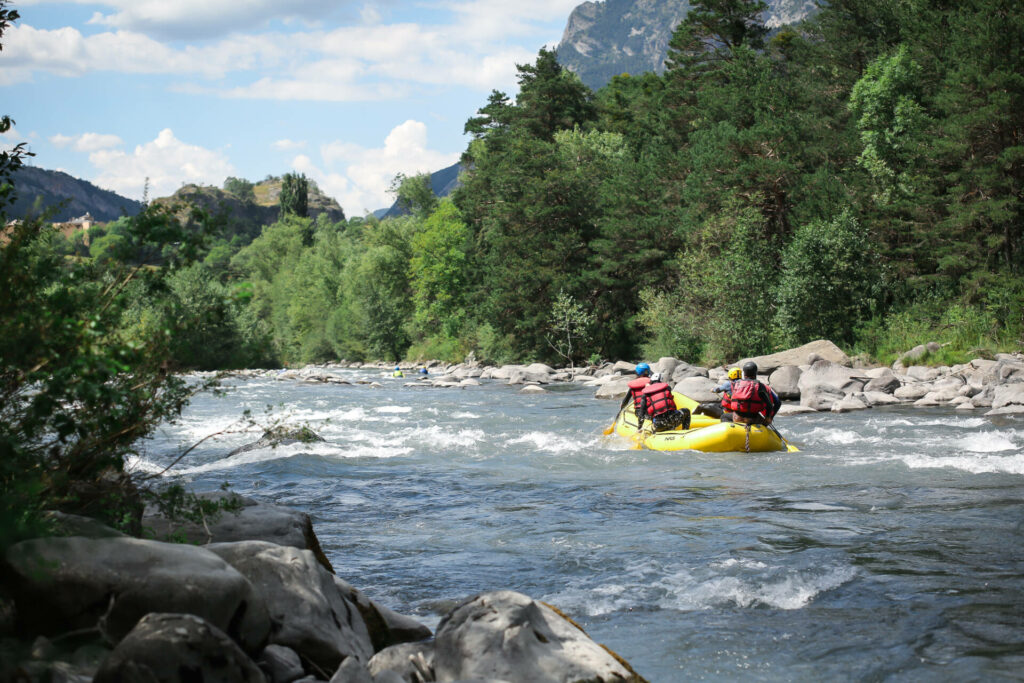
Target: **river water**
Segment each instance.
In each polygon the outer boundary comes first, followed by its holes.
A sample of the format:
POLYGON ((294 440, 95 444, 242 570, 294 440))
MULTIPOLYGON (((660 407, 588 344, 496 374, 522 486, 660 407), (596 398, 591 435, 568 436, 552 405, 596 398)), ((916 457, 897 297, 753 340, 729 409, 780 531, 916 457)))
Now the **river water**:
POLYGON ((558 606, 652 682, 691 680, 1022 680, 1024 668, 1024 422, 903 406, 844 414, 812 414, 778 419, 777 426, 802 452, 746 454, 662 453, 633 449, 621 438, 601 436, 619 402, 594 400, 592 388, 557 385, 544 394, 524 395, 502 382, 461 389, 414 387, 366 369, 337 372, 350 381, 377 380, 384 386, 311 384, 263 379, 230 381, 226 397, 198 396, 179 423, 161 428, 136 466, 151 470, 169 463, 185 445, 235 424, 245 408, 260 416, 272 404, 276 417, 310 424, 327 442, 258 450, 228 458, 231 449, 259 438, 259 433, 232 433, 202 443, 173 470, 198 490, 212 490, 227 480, 237 492, 311 513, 322 546, 339 574, 381 603, 433 626, 458 600, 486 589, 512 589, 558 606))

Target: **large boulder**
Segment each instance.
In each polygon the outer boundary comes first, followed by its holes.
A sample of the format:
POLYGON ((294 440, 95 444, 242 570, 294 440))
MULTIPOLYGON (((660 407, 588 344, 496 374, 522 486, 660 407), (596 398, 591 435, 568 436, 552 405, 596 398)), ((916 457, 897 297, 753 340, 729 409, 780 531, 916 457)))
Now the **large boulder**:
POLYGON ((269 503, 261 502, 231 493, 216 493, 200 494, 200 498, 215 499, 229 498, 236 510, 223 512, 218 518, 203 525, 184 521, 171 521, 154 509, 148 509, 143 519, 143 526, 152 531, 157 540, 180 539, 193 544, 203 544, 213 542, 233 542, 247 540, 259 540, 281 545, 310 550, 323 567, 333 572, 333 568, 321 547, 313 528, 310 516, 305 513, 269 503))
POLYGON ((636 364, 625 361, 617 361, 612 366, 611 371, 617 373, 631 375, 635 376, 636 364))
POLYGON ((871 379, 864 385, 864 392, 878 392, 891 394, 902 385, 902 381, 888 368, 882 368, 878 371, 870 374, 871 379))
POLYGON ((206 548, 131 538, 69 538, 34 539, 16 544, 6 551, 7 582, 15 599, 21 634, 53 634, 98 626, 113 642, 122 639, 146 613, 154 612, 188 613, 201 617, 233 638, 248 652, 258 652, 266 640, 271 626, 265 602, 247 578, 206 548))
POLYGON ((841 391, 834 389, 827 385, 815 385, 804 388, 801 392, 800 405, 818 411, 830 411, 834 405, 842 401, 846 395, 841 391))
POLYGON ((412 618, 398 613, 369 599, 360 591, 347 582, 335 576, 334 581, 335 586, 344 599, 357 606, 362 616, 375 651, 379 651, 397 644, 420 641, 430 638, 432 634, 429 628, 412 618))
POLYGON ((253 661, 220 629, 203 619, 190 614, 150 613, 143 617, 115 648, 99 668, 93 683, 140 683, 152 681, 163 683, 191 683, 198 681, 225 683, 264 683, 267 679, 253 661))
POLYGON ((666 378, 672 378, 677 367, 681 364, 680 361, 672 357, 663 357, 651 365, 653 372, 661 373, 666 378))
POLYGON ((756 363, 760 373, 769 374, 780 367, 787 365, 803 366, 810 363, 813 356, 849 367, 853 362, 845 353, 829 340, 817 340, 796 348, 763 356, 742 359, 736 364, 741 367, 744 362, 752 361, 756 363))
POLYGON ((518 369, 512 371, 509 375, 508 380, 508 384, 513 385, 531 383, 543 384, 550 383, 551 379, 550 374, 543 372, 531 372, 524 369, 518 369))
POLYGON ((919 382, 902 385, 893 392, 895 398, 905 401, 915 401, 927 395, 933 388, 931 383, 919 382))
POLYGON ((842 399, 833 403, 830 409, 833 412, 840 413, 849 412, 866 409, 872 407, 866 402, 854 395, 845 395, 842 399))
POLYGON ((775 417, 782 417, 817 412, 817 409, 805 406, 789 403, 783 403, 775 417))
POLYGON ((442 620, 435 637, 434 670, 437 681, 455 681, 474 678, 498 679, 512 683, 534 683, 538 681, 585 681, 593 683, 618 683, 642 680, 628 665, 589 638, 581 628, 550 607, 519 593, 508 591, 496 591, 478 595, 462 603, 442 620))
POLYGON ((434 676, 434 641, 429 641, 415 643, 408 643, 391 646, 375 654, 368 664, 368 670, 373 675, 375 680, 381 680, 386 672, 392 672, 400 675, 402 681, 428 681, 437 680, 434 676))
POLYGON ((940 376, 939 370, 931 367, 914 365, 907 368, 904 374, 912 379, 925 382, 934 380, 940 376))
POLYGON ((698 402, 713 401, 718 400, 722 397, 711 390, 715 388, 716 383, 708 378, 699 376, 686 378, 677 383, 672 389, 698 402))
POLYGON ((855 393, 862 391, 868 379, 862 371, 849 368, 827 360, 818 360, 801 374, 798 383, 801 395, 811 387, 820 386, 845 394, 855 393))
POLYGON ((784 365, 773 371, 768 378, 768 382, 782 400, 788 400, 799 399, 800 395, 799 382, 802 372, 801 368, 791 365, 784 365))
POLYGON ((1024 383, 1015 383, 995 387, 993 392, 992 405, 992 409, 1000 409, 1015 405, 1019 406, 1024 404, 1024 383))
POLYGON ((524 372, 529 373, 550 375, 555 373, 555 370, 551 367, 542 363, 532 363, 524 368, 524 372))
POLYGON ((263 651, 258 659, 257 664, 266 675, 270 683, 290 683, 303 676, 304 670, 299 655, 290 648, 270 643, 263 651))
POLYGON ((365 662, 373 655, 373 646, 365 623, 357 606, 344 599, 334 583, 334 577, 317 563, 311 552, 259 541, 211 544, 207 547, 248 578, 263 596, 273 621, 269 642, 291 648, 326 672, 334 672, 346 657, 353 656, 365 662))
POLYGON ((853 395, 862 401, 867 405, 871 407, 882 405, 887 405, 900 404, 901 400, 886 392, 864 390, 866 391, 853 395))
POLYGON ((600 386, 595 394, 595 398, 602 399, 621 399, 629 392, 628 383, 636 378, 628 376, 620 379, 605 382, 600 386))
POLYGON ((675 384, 687 378, 694 377, 709 377, 709 370, 703 367, 695 366, 680 362, 676 367, 671 377, 672 383, 675 384))

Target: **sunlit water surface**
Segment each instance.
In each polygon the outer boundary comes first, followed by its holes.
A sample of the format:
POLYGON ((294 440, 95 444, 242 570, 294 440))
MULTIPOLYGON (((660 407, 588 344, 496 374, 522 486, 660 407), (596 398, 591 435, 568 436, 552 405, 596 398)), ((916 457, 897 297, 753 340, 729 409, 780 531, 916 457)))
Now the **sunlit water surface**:
POLYGON ((523 395, 501 382, 463 389, 413 387, 371 371, 339 371, 347 380, 379 380, 383 387, 299 383, 269 380, 231 381, 227 397, 199 396, 178 423, 161 429, 137 467, 160 470, 195 440, 232 426, 246 408, 260 416, 269 403, 290 422, 307 422, 327 442, 251 451, 229 458, 230 450, 259 438, 259 433, 230 433, 200 445, 173 469, 197 490, 212 490, 226 480, 241 493, 309 512, 325 551, 339 574, 378 601, 433 626, 456 601, 482 590, 509 588, 557 605, 651 680, 937 680, 1022 679, 1024 663, 1024 422, 930 409, 900 408, 780 418, 778 426, 802 452, 747 454, 662 453, 634 450, 622 439, 601 436, 618 403, 593 399, 593 390, 566 384, 539 395, 523 395))

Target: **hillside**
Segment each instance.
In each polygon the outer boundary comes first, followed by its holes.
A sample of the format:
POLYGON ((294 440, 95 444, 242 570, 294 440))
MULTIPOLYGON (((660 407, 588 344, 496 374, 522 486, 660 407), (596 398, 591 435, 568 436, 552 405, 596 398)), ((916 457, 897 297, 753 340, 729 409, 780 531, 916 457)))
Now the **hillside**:
MULTIPOLYGON (((461 164, 457 163, 433 173, 430 175, 431 187, 435 195, 439 197, 445 197, 452 193, 459 185, 458 177, 463 168, 461 164)), ((396 202, 389 208, 375 213, 378 218, 388 218, 403 215, 405 212, 400 208, 396 202)))
POLYGON ((26 165, 15 173, 12 179, 18 193, 17 199, 7 212, 8 218, 23 218, 39 201, 38 209, 56 209, 50 221, 66 221, 89 213, 98 221, 104 222, 115 220, 123 215, 134 215, 141 211, 141 203, 96 186, 87 181, 76 178, 66 173, 26 165))
MULTIPOLYGON (((613 76, 624 73, 637 74, 649 71, 662 72, 670 38, 674 29, 686 15, 690 6, 689 0, 606 0, 602 2, 585 2, 573 9, 557 51, 559 62, 577 74, 586 85, 595 90, 606 84, 613 76)), ((815 10, 814 0, 766 0, 769 8, 765 22, 771 29, 801 21, 815 10)))

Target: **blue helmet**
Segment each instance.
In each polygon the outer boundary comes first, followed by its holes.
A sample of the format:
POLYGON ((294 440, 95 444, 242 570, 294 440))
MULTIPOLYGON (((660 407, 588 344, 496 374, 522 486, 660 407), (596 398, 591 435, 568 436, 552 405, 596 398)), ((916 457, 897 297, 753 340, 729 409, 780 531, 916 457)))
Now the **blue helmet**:
POLYGON ((635 371, 638 376, 649 376, 651 373, 651 369, 648 363, 641 363, 636 366, 635 371))
POLYGON ((428 374, 428 372, 427 368, 420 368, 418 372, 421 374, 428 374))
POLYGON ((399 371, 400 369, 400 368, 397 364, 394 368, 395 371, 399 371))

